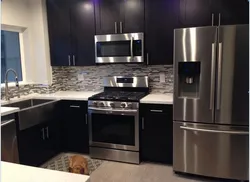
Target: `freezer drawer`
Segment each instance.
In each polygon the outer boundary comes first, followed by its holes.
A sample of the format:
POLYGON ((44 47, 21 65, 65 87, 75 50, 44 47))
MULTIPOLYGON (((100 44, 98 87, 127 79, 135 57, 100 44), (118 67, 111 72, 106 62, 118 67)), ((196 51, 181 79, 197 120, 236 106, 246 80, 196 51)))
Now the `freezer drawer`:
POLYGON ((221 126, 209 124, 198 124, 178 122, 174 121, 173 132, 174 132, 173 147, 173 167, 174 171, 213 177, 232 179, 243 180, 248 180, 249 174, 249 168, 248 164, 249 160, 249 127, 239 127, 221 126))

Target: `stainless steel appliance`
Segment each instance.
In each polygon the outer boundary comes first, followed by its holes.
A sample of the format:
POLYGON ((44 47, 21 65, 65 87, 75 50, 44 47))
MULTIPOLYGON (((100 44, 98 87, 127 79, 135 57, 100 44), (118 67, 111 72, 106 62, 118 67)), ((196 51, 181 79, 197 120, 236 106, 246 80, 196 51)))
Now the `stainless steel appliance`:
POLYGON ((7 115, 9 116, 5 116, 1 117, 1 160, 3 161, 15 163, 19 163, 19 159, 18 148, 16 132, 16 127, 15 116, 13 115, 7 115))
POLYGON ((249 92, 248 94, 249 86, 249 25, 231 25, 233 26, 205 27, 178 29, 174 31, 174 103, 174 136, 173 167, 174 171, 214 177, 241 180, 249 180, 249 168, 248 164, 249 160, 249 92))
POLYGON ((139 100, 148 93, 148 77, 106 77, 104 80, 104 92, 101 93, 89 98, 88 104, 89 134, 90 156, 94 158, 98 158, 139 164, 139 100))
POLYGON ((144 62, 144 34, 142 33, 130 33, 128 34, 123 34, 101 35, 96 35, 95 38, 95 51, 96 63, 100 64, 101 63, 140 63, 144 62))

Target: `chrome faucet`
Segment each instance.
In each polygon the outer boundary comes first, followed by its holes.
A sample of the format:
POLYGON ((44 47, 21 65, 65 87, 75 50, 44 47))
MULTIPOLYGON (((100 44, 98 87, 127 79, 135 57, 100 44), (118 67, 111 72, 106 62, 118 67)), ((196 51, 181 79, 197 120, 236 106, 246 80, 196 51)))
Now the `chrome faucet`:
POLYGON ((18 98, 20 98, 20 94, 19 91, 20 91, 18 79, 17 72, 13 69, 8 69, 5 74, 5 98, 6 100, 10 100, 9 95, 8 80, 8 76, 9 72, 13 72, 15 74, 16 86, 18 90, 18 98))

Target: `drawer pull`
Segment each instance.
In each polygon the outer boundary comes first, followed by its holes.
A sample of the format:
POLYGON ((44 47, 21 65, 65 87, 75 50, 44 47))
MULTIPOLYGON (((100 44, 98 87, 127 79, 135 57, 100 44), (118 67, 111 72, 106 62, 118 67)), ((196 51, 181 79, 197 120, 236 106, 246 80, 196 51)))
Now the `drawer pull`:
POLYGON ((164 111, 162 110, 150 110, 151 112, 155 112, 162 113, 164 111))
POLYGON ((76 105, 70 105, 71 108, 80 108, 80 106, 76 105))

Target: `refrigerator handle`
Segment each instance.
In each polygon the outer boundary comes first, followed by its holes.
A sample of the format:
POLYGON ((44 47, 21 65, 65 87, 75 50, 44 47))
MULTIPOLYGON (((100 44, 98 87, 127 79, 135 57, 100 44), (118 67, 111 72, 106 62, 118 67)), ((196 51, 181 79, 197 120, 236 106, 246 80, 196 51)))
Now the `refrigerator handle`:
POLYGON ((238 131, 222 130, 217 130, 207 129, 195 128, 183 126, 180 126, 180 128, 184 130, 195 131, 205 132, 212 133, 218 133, 229 134, 244 135, 249 135, 249 132, 247 131, 238 131))
POLYGON ((222 43, 219 43, 218 59, 218 75, 217 73, 218 77, 217 86, 217 90, 216 95, 217 93, 216 102, 216 109, 218 110, 220 109, 221 99, 221 89, 222 73, 222 45, 223 47, 222 43))
POLYGON ((212 110, 214 105, 214 92, 215 88, 214 90, 215 84, 215 54, 216 50, 215 50, 216 48, 215 43, 212 43, 212 59, 211 63, 212 61, 211 70, 211 76, 210 91, 210 110, 212 110))

